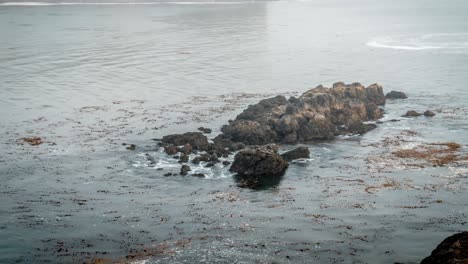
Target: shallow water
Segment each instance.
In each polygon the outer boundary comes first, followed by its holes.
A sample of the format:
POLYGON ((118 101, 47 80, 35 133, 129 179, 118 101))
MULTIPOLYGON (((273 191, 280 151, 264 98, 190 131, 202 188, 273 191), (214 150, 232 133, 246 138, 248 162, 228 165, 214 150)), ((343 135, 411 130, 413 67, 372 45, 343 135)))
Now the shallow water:
POLYGON ((386 137, 404 136, 411 148, 413 143, 454 141, 462 144, 461 155, 465 155, 468 147, 468 91, 466 87, 468 67, 468 24, 465 1, 378 1, 359 0, 213 4, 89 5, 0 5, 0 131, 3 144, 0 153, 0 262, 74 263, 96 258, 126 260, 125 256, 134 255, 148 263, 220 262, 257 263, 418 263, 447 235, 466 229, 468 173, 466 163, 437 167, 410 168, 396 160, 384 160, 391 150, 381 146, 386 137), (164 172, 178 171, 179 165, 161 153, 153 139, 169 133, 193 130, 200 126, 213 128, 213 137, 228 119, 232 119, 247 105, 276 94, 296 95, 321 83, 328 86, 337 81, 383 84, 386 92, 394 89, 407 92, 409 99, 387 102, 385 120, 402 119, 398 122, 386 122, 364 136, 341 137, 333 141, 310 143, 311 159, 292 164, 280 182, 264 190, 239 189, 227 168, 219 167, 207 172, 209 178, 181 177, 163 177, 164 172), (401 119, 401 115, 410 109, 436 111, 434 118, 401 119), (41 136, 47 142, 38 146, 23 145, 20 137, 41 136), (136 151, 126 150, 122 143, 135 143, 136 151))

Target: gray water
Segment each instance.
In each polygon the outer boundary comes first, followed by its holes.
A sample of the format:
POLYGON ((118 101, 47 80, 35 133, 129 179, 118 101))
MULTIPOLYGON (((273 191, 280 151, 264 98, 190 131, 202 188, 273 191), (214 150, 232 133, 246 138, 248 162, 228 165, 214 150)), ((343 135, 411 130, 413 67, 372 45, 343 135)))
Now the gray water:
POLYGON ((387 137, 406 135, 408 130, 419 132, 406 138, 413 143, 454 141, 463 145, 461 152, 466 153, 468 141, 468 76, 468 4, 464 1, 394 1, 317 1, 294 2, 131 4, 58 4, 44 3, 0 4, 0 136, 0 263, 76 263, 104 258, 107 262, 124 261, 131 255, 147 263, 418 263, 445 237, 466 228, 468 176, 467 163, 439 167, 409 168, 374 159, 387 155, 388 149, 375 147, 387 137), (190 177, 162 177, 168 171, 178 171, 179 165, 161 153, 154 140, 168 133, 192 131, 200 126, 211 127, 215 136, 222 124, 233 118, 247 105, 276 94, 297 95, 319 84, 330 85, 337 81, 370 83, 379 82, 387 91, 398 90, 408 93, 409 100, 387 102, 385 120, 398 118, 409 109, 437 111, 434 118, 403 119, 399 122, 385 123, 366 135, 339 138, 333 141, 308 144, 312 153, 311 159, 292 164, 280 182, 263 190, 240 189, 226 168, 193 168, 208 174, 206 179, 190 177), (46 142, 38 146, 24 145, 20 138, 40 135, 46 142), (388 182, 397 183, 392 187, 368 191, 369 186, 380 186, 388 182), (135 143, 136 151, 126 150, 122 143, 135 143))

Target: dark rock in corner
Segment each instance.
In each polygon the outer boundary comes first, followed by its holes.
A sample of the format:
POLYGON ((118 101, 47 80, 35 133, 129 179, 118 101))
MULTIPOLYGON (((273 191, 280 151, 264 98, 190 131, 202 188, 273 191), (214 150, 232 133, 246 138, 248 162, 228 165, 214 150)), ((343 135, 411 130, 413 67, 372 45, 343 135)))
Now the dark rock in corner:
POLYGON ((190 170, 191 172, 191 170, 190 166, 184 164, 184 166, 183 164, 180 171, 180 175, 184 175, 183 176, 187 175, 190 170))
POLYGON ((385 97, 388 99, 404 99, 408 98, 406 94, 402 92, 398 91, 394 91, 392 90, 391 92, 387 93, 385 97))
POLYGON ((231 164, 230 171, 241 175, 250 176, 265 177, 279 175, 283 174, 286 169, 287 169, 288 165, 287 161, 282 158, 277 152, 277 145, 267 145, 265 146, 260 146, 248 148, 240 151, 235 155, 234 162, 231 164))
POLYGON ((203 133, 208 134, 209 134, 213 131, 209 128, 200 127, 197 129, 203 133))
POLYGON ((403 117, 417 117, 422 115, 423 114, 416 112, 418 111, 412 110, 408 111, 407 112, 404 116, 403 114, 403 117))
POLYGON ((427 110, 424 112, 424 116, 428 117, 432 117, 436 115, 433 111, 429 110, 427 110))
POLYGON ((210 145, 206 136, 205 136, 200 132, 186 132, 188 133, 180 134, 174 134, 165 136, 161 139, 162 143, 171 144, 178 146, 189 144, 193 149, 200 150, 209 150, 210 146, 210 145))
POLYGON ((421 264, 464 264, 468 263, 468 233, 467 231, 450 236, 443 241, 433 250, 431 255, 423 260, 422 260, 421 264))
POLYGON ((282 154, 281 155, 282 158, 289 162, 290 161, 303 158, 308 158, 310 157, 310 153, 309 148, 302 146, 301 146, 289 151, 286 152, 282 154))

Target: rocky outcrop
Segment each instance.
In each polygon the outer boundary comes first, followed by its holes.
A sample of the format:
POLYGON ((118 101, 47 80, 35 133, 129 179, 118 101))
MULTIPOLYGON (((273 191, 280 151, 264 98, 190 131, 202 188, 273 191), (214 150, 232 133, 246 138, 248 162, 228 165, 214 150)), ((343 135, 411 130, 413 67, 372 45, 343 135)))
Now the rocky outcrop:
POLYGON ((258 177, 262 177, 277 176, 283 174, 287 168, 288 164, 286 160, 277 153, 278 149, 276 145, 268 145, 264 146, 250 147, 240 151, 235 155, 234 162, 231 164, 230 171, 244 176, 258 177))
POLYGON ((210 149, 210 145, 206 136, 205 136, 200 132, 186 132, 188 133, 180 134, 175 134, 164 136, 161 141, 163 145, 169 145, 171 144, 175 146, 187 145, 187 144, 191 146, 191 148, 198 150, 208 150, 210 149))
POLYGON ((404 99, 408 98, 406 94, 402 92, 398 91, 394 91, 392 90, 391 92, 387 93, 385 97, 388 99, 404 99))
POLYGON ((451 236, 447 238, 438 245, 434 250, 430 256, 422 260, 421 264, 464 264, 468 263, 468 232, 463 232, 451 236))
POLYGON ((272 143, 293 143, 309 141, 319 139, 331 139, 340 134, 355 133, 364 133, 373 127, 364 125, 364 121, 377 120, 383 116, 383 110, 377 106, 385 104, 385 98, 381 85, 374 84, 366 88, 358 83, 347 85, 341 82, 334 84, 332 88, 327 88, 320 86, 304 93, 298 98, 293 97, 286 99, 283 95, 261 101, 257 104, 250 106, 227 125, 223 126, 220 138, 249 145, 262 145, 272 143))
POLYGON ((281 155, 282 158, 289 162, 290 161, 303 158, 308 158, 310 157, 310 153, 309 148, 302 146, 289 151, 288 151, 282 154, 281 155))

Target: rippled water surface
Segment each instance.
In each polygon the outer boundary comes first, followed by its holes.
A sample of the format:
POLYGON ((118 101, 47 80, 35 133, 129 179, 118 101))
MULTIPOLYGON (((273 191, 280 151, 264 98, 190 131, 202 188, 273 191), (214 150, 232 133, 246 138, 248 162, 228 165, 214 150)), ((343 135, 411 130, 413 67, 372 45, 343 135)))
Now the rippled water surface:
MULTIPOLYGON (((386 139, 404 139, 401 148, 410 148, 422 143, 454 141, 462 145, 459 156, 467 155, 468 143, 468 22, 466 1, 370 1, 319 0, 295 2, 128 4, 88 4, 0 3, 0 131, 2 147, 0 155, 0 263, 76 263, 99 259, 105 262, 136 260, 151 263, 394 263, 417 263, 448 235, 467 228, 468 174, 466 161, 441 167, 417 166, 392 158, 392 146, 386 139), (210 170, 194 166, 194 170, 206 173, 208 178, 162 176, 168 172, 177 172, 180 165, 159 150, 154 140, 168 133, 192 131, 201 126, 213 128, 213 138, 222 124, 233 118, 247 105, 277 94, 297 95, 319 84, 330 85, 337 81, 383 84, 385 91, 398 90, 408 93, 409 99, 387 102, 384 120, 401 119, 397 122, 385 122, 367 135, 338 138, 334 141, 309 143, 312 158, 293 163, 281 180, 262 190, 239 189, 228 169, 220 165, 210 170), (436 117, 411 119, 399 117, 409 109, 436 111, 436 117), (25 145, 21 138, 33 136, 42 137, 46 143, 36 146, 25 145), (121 143, 138 145, 133 152, 121 143)), ((293 146, 280 146, 285 151, 293 146)))

